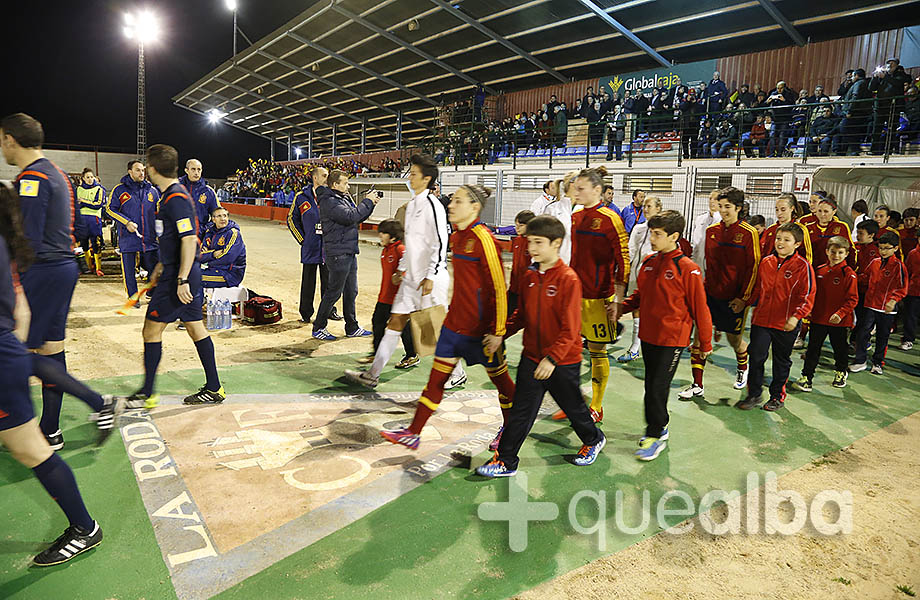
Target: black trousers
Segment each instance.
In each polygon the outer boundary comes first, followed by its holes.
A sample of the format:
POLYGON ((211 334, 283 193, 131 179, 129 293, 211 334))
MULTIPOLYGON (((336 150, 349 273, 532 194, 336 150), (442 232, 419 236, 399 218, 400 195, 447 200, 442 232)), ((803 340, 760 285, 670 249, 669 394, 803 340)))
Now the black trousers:
POLYGON ((516 469, 519 461, 518 454, 537 417, 544 396, 547 391, 568 417, 574 430, 584 445, 592 445, 599 442, 603 435, 592 420, 589 409, 582 396, 580 388, 580 363, 571 365, 558 365, 547 380, 538 380, 534 379, 534 372, 538 363, 522 355, 518 366, 513 403, 500 442, 498 451, 499 457, 509 469, 516 469))
POLYGON ((904 328, 902 338, 902 342, 914 342, 915 338, 918 314, 920 314, 920 296, 906 296, 902 303, 902 316, 904 328))
POLYGON ((329 281, 327 290, 322 295, 322 299, 313 326, 313 332, 325 329, 335 304, 342 298, 346 334, 351 335, 360 328, 356 317, 355 301, 358 293, 357 280, 357 264, 356 255, 348 254, 327 257, 326 264, 329 271, 329 281))
POLYGON ((328 286, 328 270, 325 264, 302 264, 302 271, 299 308, 300 315, 303 321, 309 321, 312 317, 314 313, 314 302, 316 287, 316 283, 317 269, 319 272, 321 297, 325 294, 328 286))
POLYGON ((647 424, 645 435, 649 437, 660 437, 669 422, 667 407, 668 398, 670 394, 670 386, 677 368, 683 347, 668 347, 655 345, 642 341, 641 345, 645 369, 644 385, 645 391, 644 399, 646 420, 647 424))
POLYGON ((792 363, 791 356, 794 343, 800 329, 801 325, 788 332, 783 330, 752 325, 750 333, 750 341, 748 349, 749 361, 748 397, 757 397, 761 395, 764 382, 765 363, 772 345, 772 373, 773 377, 769 389, 771 398, 785 400, 785 388, 792 363))
POLYGON ((846 371, 848 358, 847 351, 847 337, 848 327, 822 325, 812 322, 809 331, 809 340, 802 374, 810 379, 814 377, 815 371, 818 364, 824 340, 829 336, 833 350, 835 362, 835 371, 846 371))
POLYGON ((865 363, 867 359, 867 348, 873 326, 875 326, 875 346, 872 361, 875 365, 884 365, 884 360, 886 353, 892 325, 896 315, 880 312, 867 308, 864 313, 864 317, 857 326, 855 364, 865 363))
POLYGON ((508 290, 507 295, 507 313, 509 316, 513 314, 517 307, 519 297, 517 293, 508 290))
MULTIPOLYGON (((384 334, 389 318, 391 314, 392 304, 377 302, 372 318, 373 344, 373 349, 375 353, 384 334)), ((416 354, 410 326, 408 321, 402 332, 401 336, 406 355, 413 356, 416 354)))

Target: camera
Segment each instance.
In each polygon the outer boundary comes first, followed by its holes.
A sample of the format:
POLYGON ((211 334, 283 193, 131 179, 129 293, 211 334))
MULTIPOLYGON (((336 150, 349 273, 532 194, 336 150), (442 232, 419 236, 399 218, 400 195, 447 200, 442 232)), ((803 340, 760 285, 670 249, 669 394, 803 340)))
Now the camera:
POLYGON ((376 191, 376 194, 377 198, 381 199, 384 197, 384 193, 381 191, 376 191))

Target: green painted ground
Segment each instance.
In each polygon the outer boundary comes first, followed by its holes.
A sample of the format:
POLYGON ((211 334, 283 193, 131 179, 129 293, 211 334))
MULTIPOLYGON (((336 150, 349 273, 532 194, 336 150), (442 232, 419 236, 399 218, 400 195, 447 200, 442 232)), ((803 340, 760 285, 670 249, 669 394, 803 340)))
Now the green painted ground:
MULTIPOLYGON (((580 469, 565 462, 579 447, 568 427, 548 420, 538 422, 523 451, 521 469, 529 475, 531 501, 555 502, 561 509, 557 521, 531 524, 529 550, 516 554, 509 550, 506 524, 482 521, 476 517, 478 503, 507 500, 508 481, 483 481, 458 467, 221 594, 219 598, 379 598, 381 593, 403 598, 504 598, 657 533, 657 524, 636 535, 619 534, 609 525, 605 551, 599 550, 597 537, 577 536, 566 516, 570 499, 580 490, 606 490, 608 522, 614 522, 614 491, 625 493, 625 522, 634 527, 640 490, 649 490, 653 506, 668 489, 684 490, 697 502, 709 489, 742 490, 748 471, 786 473, 918 410, 915 358, 893 350, 885 377, 856 374, 846 390, 832 390, 829 370, 820 369, 814 394, 790 395, 787 408, 776 414, 731 408, 741 395, 730 388, 735 363, 729 349, 720 347, 707 371, 707 400, 671 404, 671 444, 667 451, 653 463, 639 463, 630 456, 643 429, 641 361, 624 368, 614 363, 605 406, 608 446, 594 466, 580 469)), ((17 465, 7 453, 0 456, 0 516, 6 524, 0 537, 0 598, 167 599, 175 596, 122 445, 116 439, 97 452, 90 444, 95 428, 84 420, 87 411, 76 399, 67 401, 62 424, 67 444, 61 455, 73 466, 89 507, 103 527, 106 541, 96 550, 60 567, 41 570, 28 567, 31 555, 56 537, 67 523, 29 471, 17 465)), ((335 356, 276 361, 221 369, 229 393, 302 393, 346 389, 340 382, 328 383, 352 357, 335 356)), ((202 375, 196 370, 165 374, 158 385, 162 393, 184 393, 198 388, 202 375)), ((430 360, 423 367, 396 375, 381 385, 381 391, 421 390, 430 360)), ((98 379, 93 385, 106 391, 129 392, 137 386, 138 377, 98 379)), ((474 366, 468 389, 488 387, 483 369, 474 366)), ((690 369, 685 356, 673 386, 686 385, 690 369)), ((588 503, 582 503, 578 514, 587 524, 598 516, 588 503)), ((509 352, 515 363, 520 345, 512 343, 509 352)), ((792 374, 797 376, 802 361, 796 358, 792 374)), ((484 454, 474 458, 474 466, 489 458, 484 454)))

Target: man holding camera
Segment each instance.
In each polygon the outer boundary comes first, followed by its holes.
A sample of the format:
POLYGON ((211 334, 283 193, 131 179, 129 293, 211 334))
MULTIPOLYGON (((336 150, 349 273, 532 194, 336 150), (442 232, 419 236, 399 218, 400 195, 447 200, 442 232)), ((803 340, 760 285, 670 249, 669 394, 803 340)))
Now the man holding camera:
MULTIPOLYGON (((869 92, 875 94, 876 100, 873 120, 871 153, 877 155, 883 154, 885 150, 887 132, 897 129, 901 113, 904 109, 905 103, 905 86, 910 83, 911 79, 900 65, 898 58, 889 58, 886 62, 886 66, 877 68, 868 86, 869 92)), ((897 142, 891 144, 891 149, 896 152, 898 148, 897 142)))
POLYGON ((358 325, 355 306, 357 291, 358 226, 370 216, 383 194, 372 189, 359 204, 355 204, 349 193, 348 175, 336 168, 329 173, 326 188, 321 188, 322 192, 318 199, 320 211, 326 265, 329 272, 328 286, 323 295, 314 324, 312 336, 323 341, 336 339, 326 328, 334 304, 342 297, 346 337, 365 337, 373 334, 358 325))

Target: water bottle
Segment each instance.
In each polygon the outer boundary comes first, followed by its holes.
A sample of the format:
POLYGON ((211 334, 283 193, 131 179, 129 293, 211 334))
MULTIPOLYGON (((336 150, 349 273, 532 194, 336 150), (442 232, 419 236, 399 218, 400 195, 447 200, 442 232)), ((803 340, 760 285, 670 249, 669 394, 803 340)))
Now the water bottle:
POLYGON ((209 330, 213 330, 215 327, 215 313, 216 309, 214 301, 209 298, 207 302, 207 307, 206 328, 209 330))
POLYGON ((231 325, 230 304, 229 300, 222 300, 222 329, 230 329, 231 325))

